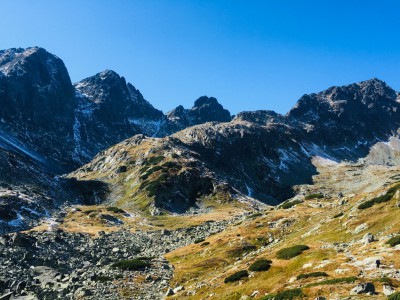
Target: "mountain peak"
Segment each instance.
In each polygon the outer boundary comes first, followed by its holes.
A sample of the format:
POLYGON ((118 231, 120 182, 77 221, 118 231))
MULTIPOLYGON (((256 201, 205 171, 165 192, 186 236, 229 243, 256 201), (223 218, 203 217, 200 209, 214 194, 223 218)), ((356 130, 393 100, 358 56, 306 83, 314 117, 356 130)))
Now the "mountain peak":
POLYGON ((194 102, 194 107, 199 107, 205 105, 220 105, 217 100, 217 99, 213 97, 201 96, 194 102))

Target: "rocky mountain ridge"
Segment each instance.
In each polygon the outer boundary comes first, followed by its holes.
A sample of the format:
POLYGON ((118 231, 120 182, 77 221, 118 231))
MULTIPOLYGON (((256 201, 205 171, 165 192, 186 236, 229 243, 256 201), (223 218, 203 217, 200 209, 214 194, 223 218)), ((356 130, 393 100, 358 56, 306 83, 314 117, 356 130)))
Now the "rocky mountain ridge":
MULTIPOLYGON (((255 198, 265 203, 275 205, 294 195, 292 187, 296 185, 310 183, 316 171, 312 163, 312 157, 317 156, 337 162, 346 160, 355 162, 365 157, 368 163, 382 163, 370 158, 375 155, 368 155, 373 145, 392 139, 391 145, 397 140, 396 136, 400 123, 399 105, 396 92, 381 81, 374 79, 347 86, 332 88, 320 93, 303 96, 292 110, 285 116, 269 111, 241 112, 230 122, 212 122, 190 127, 162 139, 148 139, 140 138, 140 143, 127 142, 113 147, 95 157, 93 162, 74 172, 72 176, 79 179, 94 178, 107 182, 113 181, 112 187, 120 191, 120 184, 110 179, 118 177, 121 182, 128 181, 135 192, 130 194, 131 203, 135 202, 138 197, 148 205, 171 211, 187 209, 203 197, 210 197, 223 187, 233 198, 246 196, 255 198), (176 181, 176 172, 163 166, 168 164, 178 166, 178 173, 191 179, 185 182, 176 181), (109 171, 121 165, 129 165, 123 174, 110 175, 109 171), (146 167, 146 158, 150 160, 152 156, 163 158, 151 167, 146 167), (204 182, 208 182, 207 187, 199 189, 192 186, 192 182, 204 182), (189 157, 193 168, 187 168, 189 161, 180 157, 189 157), (149 189, 147 182, 159 182, 149 189), (198 196, 194 199, 188 195, 195 193, 198 196), (172 207, 168 202, 178 200, 172 207)), ((392 147, 391 158, 386 155, 386 163, 396 163, 395 157, 398 150, 392 147)), ((122 195, 118 193, 109 198, 110 203, 122 195)), ((375 148, 374 152, 387 153, 381 147, 375 148)))
MULTIPOLYGON (((110 146, 136 134, 145 134, 149 136, 166 136, 188 125, 184 122, 169 118, 150 104, 135 87, 114 71, 106 70, 73 85, 66 68, 61 59, 42 48, 34 47, 25 49, 19 48, 0 51, 0 142, 3 172, 0 176, 0 195, 8 195, 11 189, 13 194, 24 193, 36 204, 36 209, 31 208, 34 213, 21 210, 27 202, 15 197, 12 206, 12 215, 20 214, 25 221, 17 224, 25 224, 39 216, 46 217, 52 209, 67 201, 79 201, 81 191, 75 195, 60 183, 56 176, 69 172, 91 160, 94 155, 110 146), (49 191, 66 189, 65 197, 49 191), (38 201, 38 194, 43 194, 48 201, 38 201), (17 157, 17 169, 13 157, 17 157)), ((191 125, 216 119, 212 115, 220 110, 226 119, 230 116, 229 112, 223 109, 213 97, 214 103, 209 110, 207 100, 195 106, 196 118, 191 120, 191 125)), ((11 204, 3 197, 0 204, 9 209, 11 204)), ((2 227, 10 229, 9 222, 0 221, 2 227)))

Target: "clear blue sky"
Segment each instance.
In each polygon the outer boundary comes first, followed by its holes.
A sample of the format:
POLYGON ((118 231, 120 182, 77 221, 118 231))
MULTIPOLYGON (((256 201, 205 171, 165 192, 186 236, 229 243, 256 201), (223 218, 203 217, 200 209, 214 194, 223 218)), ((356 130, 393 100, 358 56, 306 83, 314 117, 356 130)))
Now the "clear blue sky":
POLYGON ((0 0, 0 48, 41 46, 63 59, 74 82, 106 69, 113 69, 137 87, 154 106, 166 112, 180 104, 190 108, 194 100, 203 95, 214 96, 233 113, 245 110, 270 109, 284 114, 292 107, 300 96, 306 93, 317 92, 333 85, 341 85, 376 77, 384 80, 395 89, 400 90, 400 1, 338 0, 298 1, 276 0, 251 1, 221 0, 57 0, 0 0))

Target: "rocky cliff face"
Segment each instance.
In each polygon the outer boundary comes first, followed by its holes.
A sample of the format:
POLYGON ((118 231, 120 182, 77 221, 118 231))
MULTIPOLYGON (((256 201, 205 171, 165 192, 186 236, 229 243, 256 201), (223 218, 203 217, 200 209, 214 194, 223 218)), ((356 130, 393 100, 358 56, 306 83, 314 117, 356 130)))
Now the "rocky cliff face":
POLYGON ((376 79, 366 81, 341 87, 332 87, 320 93, 303 96, 292 110, 287 114, 287 118, 292 118, 305 124, 308 140, 330 148, 329 151, 336 157, 346 159, 354 159, 367 154, 372 143, 387 139, 391 135, 396 134, 400 124, 400 104, 396 101, 397 93, 384 82, 376 79))
POLYGON ((7 133, 24 145, 43 155, 48 165, 66 168, 70 162, 70 156, 64 154, 71 153, 73 146, 73 135, 74 109, 76 102, 74 91, 67 71, 62 61, 57 57, 40 48, 35 47, 24 49, 11 49, 0 52, 0 116, 1 124, 0 128, 2 133, 7 133))
POLYGON ((108 70, 95 75, 79 82, 74 85, 78 101, 78 105, 75 109, 74 136, 75 144, 75 154, 74 159, 81 163, 87 161, 100 151, 135 134, 142 133, 151 136, 157 133, 165 122, 166 118, 161 111, 157 110, 148 102, 144 99, 142 95, 133 85, 126 83, 125 79, 113 71, 108 70))

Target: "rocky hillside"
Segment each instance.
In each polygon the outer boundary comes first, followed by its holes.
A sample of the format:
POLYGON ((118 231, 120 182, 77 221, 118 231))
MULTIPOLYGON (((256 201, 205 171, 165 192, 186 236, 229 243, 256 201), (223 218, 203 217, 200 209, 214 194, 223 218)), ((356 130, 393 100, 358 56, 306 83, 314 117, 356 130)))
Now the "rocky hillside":
POLYGON ((117 145, 98 155, 92 162, 70 175, 79 179, 91 178, 109 183, 113 192, 108 201, 115 203, 115 199, 125 198, 124 204, 142 203, 139 209, 150 206, 172 212, 181 211, 192 206, 197 207, 204 197, 211 197, 222 188, 231 198, 248 196, 269 204, 277 204, 294 195, 293 185, 310 183, 316 170, 311 160, 315 155, 338 162, 343 160, 356 161, 365 157, 368 163, 381 163, 383 159, 371 158, 385 156, 387 160, 394 164, 397 151, 393 146, 391 154, 377 145, 371 150, 372 146, 381 141, 396 140, 394 136, 400 125, 400 110, 396 92, 381 81, 373 79, 348 86, 330 88, 320 93, 303 96, 289 113, 284 116, 268 111, 244 112, 239 114, 230 122, 212 122, 190 127, 162 139, 138 137, 117 145), (124 172, 118 173, 112 170, 123 168, 124 172), (186 180, 177 179, 182 175, 186 180), (124 187, 127 181, 129 188, 124 187))
POLYGON ((0 267, 0 295, 36 299, 53 299, 57 297, 79 299, 251 299, 386 299, 400 290, 400 265, 398 259, 400 252, 399 212, 400 198, 400 170, 398 166, 340 163, 317 157, 311 160, 319 175, 313 177, 313 184, 296 186, 296 197, 275 208, 266 207, 253 210, 248 207, 234 207, 234 201, 213 211, 190 215, 158 216, 147 217, 115 207, 94 205, 70 207, 58 216, 57 220, 24 233, 8 234, 0 237, 0 257, 3 263, 0 267), (377 269, 376 260, 381 263, 377 269))

